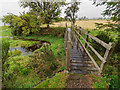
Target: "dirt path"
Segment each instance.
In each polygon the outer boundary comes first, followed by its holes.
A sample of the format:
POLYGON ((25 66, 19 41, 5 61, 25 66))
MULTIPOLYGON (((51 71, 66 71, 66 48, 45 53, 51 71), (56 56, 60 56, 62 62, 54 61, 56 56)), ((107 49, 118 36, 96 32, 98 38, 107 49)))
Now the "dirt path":
POLYGON ((93 88, 93 83, 96 81, 93 81, 91 77, 89 76, 91 75, 87 75, 75 74, 71 74, 68 79, 67 84, 68 84, 67 88, 93 88))

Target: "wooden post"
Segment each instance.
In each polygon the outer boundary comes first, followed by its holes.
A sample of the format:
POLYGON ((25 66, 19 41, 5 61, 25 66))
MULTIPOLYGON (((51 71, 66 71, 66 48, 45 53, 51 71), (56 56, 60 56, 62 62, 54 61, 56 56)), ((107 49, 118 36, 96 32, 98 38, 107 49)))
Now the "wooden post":
POLYGON ((103 71, 104 73, 106 65, 110 58, 114 50, 115 45, 114 41, 112 44, 110 41, 109 45, 111 45, 111 49, 109 50, 107 49, 104 55, 104 60, 105 58, 106 62, 102 62, 101 67, 100 66, 101 71, 103 71))
POLYGON ((66 25, 66 31, 68 27, 67 26, 67 22, 66 25))
POLYGON ((71 41, 67 41, 67 70, 70 71, 70 67, 71 55, 71 41))
POLYGON ((77 24, 75 29, 76 31, 77 29, 77 24))
MULTIPOLYGON (((89 36, 87 34, 86 39, 86 40, 88 43, 88 40, 89 36)), ((86 44, 85 42, 85 49, 87 46, 87 42, 86 44)), ((89 31, 88 32, 89 34, 89 31)))
MULTIPOLYGON (((88 40, 89 36, 87 34, 86 39, 86 40, 88 43, 88 40)), ((83 58, 85 55, 85 51, 83 51, 83 58)), ((86 44, 85 42, 85 49, 87 46, 87 42, 86 44)), ((88 32, 89 34, 89 31, 88 32)))
MULTIPOLYGON (((77 50, 79 47, 79 41, 77 39, 77 50)), ((81 30, 79 30, 79 34, 81 35, 81 30)), ((79 38, 80 40, 80 35, 79 38)))
MULTIPOLYGON (((81 43, 78 43, 80 41, 76 40, 78 41, 77 43, 77 50, 79 48, 79 44, 81 43)), ((81 31, 80 29, 81 29, 80 27, 79 32, 80 35, 78 36, 80 40, 81 31)), ((81 48, 80 50, 82 51, 81 48)))
POLYGON ((67 70, 70 71, 70 67, 71 55, 71 32, 70 31, 66 31, 68 32, 67 35, 67 42, 66 55, 66 62, 67 70))

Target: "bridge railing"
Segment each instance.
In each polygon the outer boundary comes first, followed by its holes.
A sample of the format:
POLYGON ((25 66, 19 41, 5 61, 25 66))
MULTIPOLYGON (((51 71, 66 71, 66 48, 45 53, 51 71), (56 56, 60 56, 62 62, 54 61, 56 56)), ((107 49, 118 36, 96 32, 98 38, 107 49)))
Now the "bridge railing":
POLYGON ((71 54, 72 43, 71 38, 71 33, 72 32, 68 31, 67 23, 66 26, 66 30, 64 38, 65 49, 66 53, 66 62, 67 70, 69 71, 70 70, 70 66, 71 54))
POLYGON ((84 50, 82 51, 86 52, 89 57, 93 62, 95 66, 99 71, 101 74, 104 69, 106 64, 106 63, 109 59, 114 49, 115 45, 115 43, 111 42, 108 44, 104 42, 96 37, 89 34, 89 32, 87 32, 83 29, 81 27, 73 26, 74 25, 71 26, 73 35, 76 37, 77 41, 77 48, 80 47, 78 45, 81 44, 84 50), (103 57, 89 44, 88 39, 89 38, 90 38, 95 41, 99 44, 103 46, 106 50, 106 51, 103 57), (88 46, 94 53, 101 61, 101 65, 99 66, 96 62, 94 58, 92 56, 88 51, 86 47, 88 46), (83 36, 82 35, 82 34, 86 35, 86 39, 85 40, 83 36), (85 46, 83 43, 80 39, 80 38, 85 42, 85 46), (79 29, 79 33, 77 30, 75 29, 79 29))

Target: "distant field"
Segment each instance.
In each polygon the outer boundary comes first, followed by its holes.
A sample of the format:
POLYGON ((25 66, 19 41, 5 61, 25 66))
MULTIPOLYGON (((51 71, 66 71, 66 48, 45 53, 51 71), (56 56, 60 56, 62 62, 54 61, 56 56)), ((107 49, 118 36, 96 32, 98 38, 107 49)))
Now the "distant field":
MULTIPOLYGON (((79 26, 80 26, 85 29, 94 29, 95 27, 95 23, 105 23, 109 21, 106 20, 78 20, 77 22, 76 20, 76 25, 79 26)), ((51 24, 50 26, 53 27, 65 27, 66 22, 68 23, 68 27, 72 26, 71 25, 71 23, 66 21, 63 21, 64 22, 59 22, 51 24)))

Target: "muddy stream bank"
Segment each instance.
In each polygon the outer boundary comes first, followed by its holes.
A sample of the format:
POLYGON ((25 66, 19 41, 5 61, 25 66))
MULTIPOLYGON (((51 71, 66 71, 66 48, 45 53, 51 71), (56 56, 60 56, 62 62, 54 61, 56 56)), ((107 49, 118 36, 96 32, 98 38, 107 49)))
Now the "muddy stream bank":
POLYGON ((16 40, 30 41, 35 41, 39 43, 26 47, 13 47, 15 48, 10 47, 9 51, 18 50, 22 51, 21 52, 21 54, 24 54, 26 55, 33 54, 31 53, 37 49, 41 48, 43 45, 48 44, 46 45, 51 45, 51 43, 47 41, 41 40, 31 39, 19 38, 15 38, 11 37, 11 39, 16 40))

